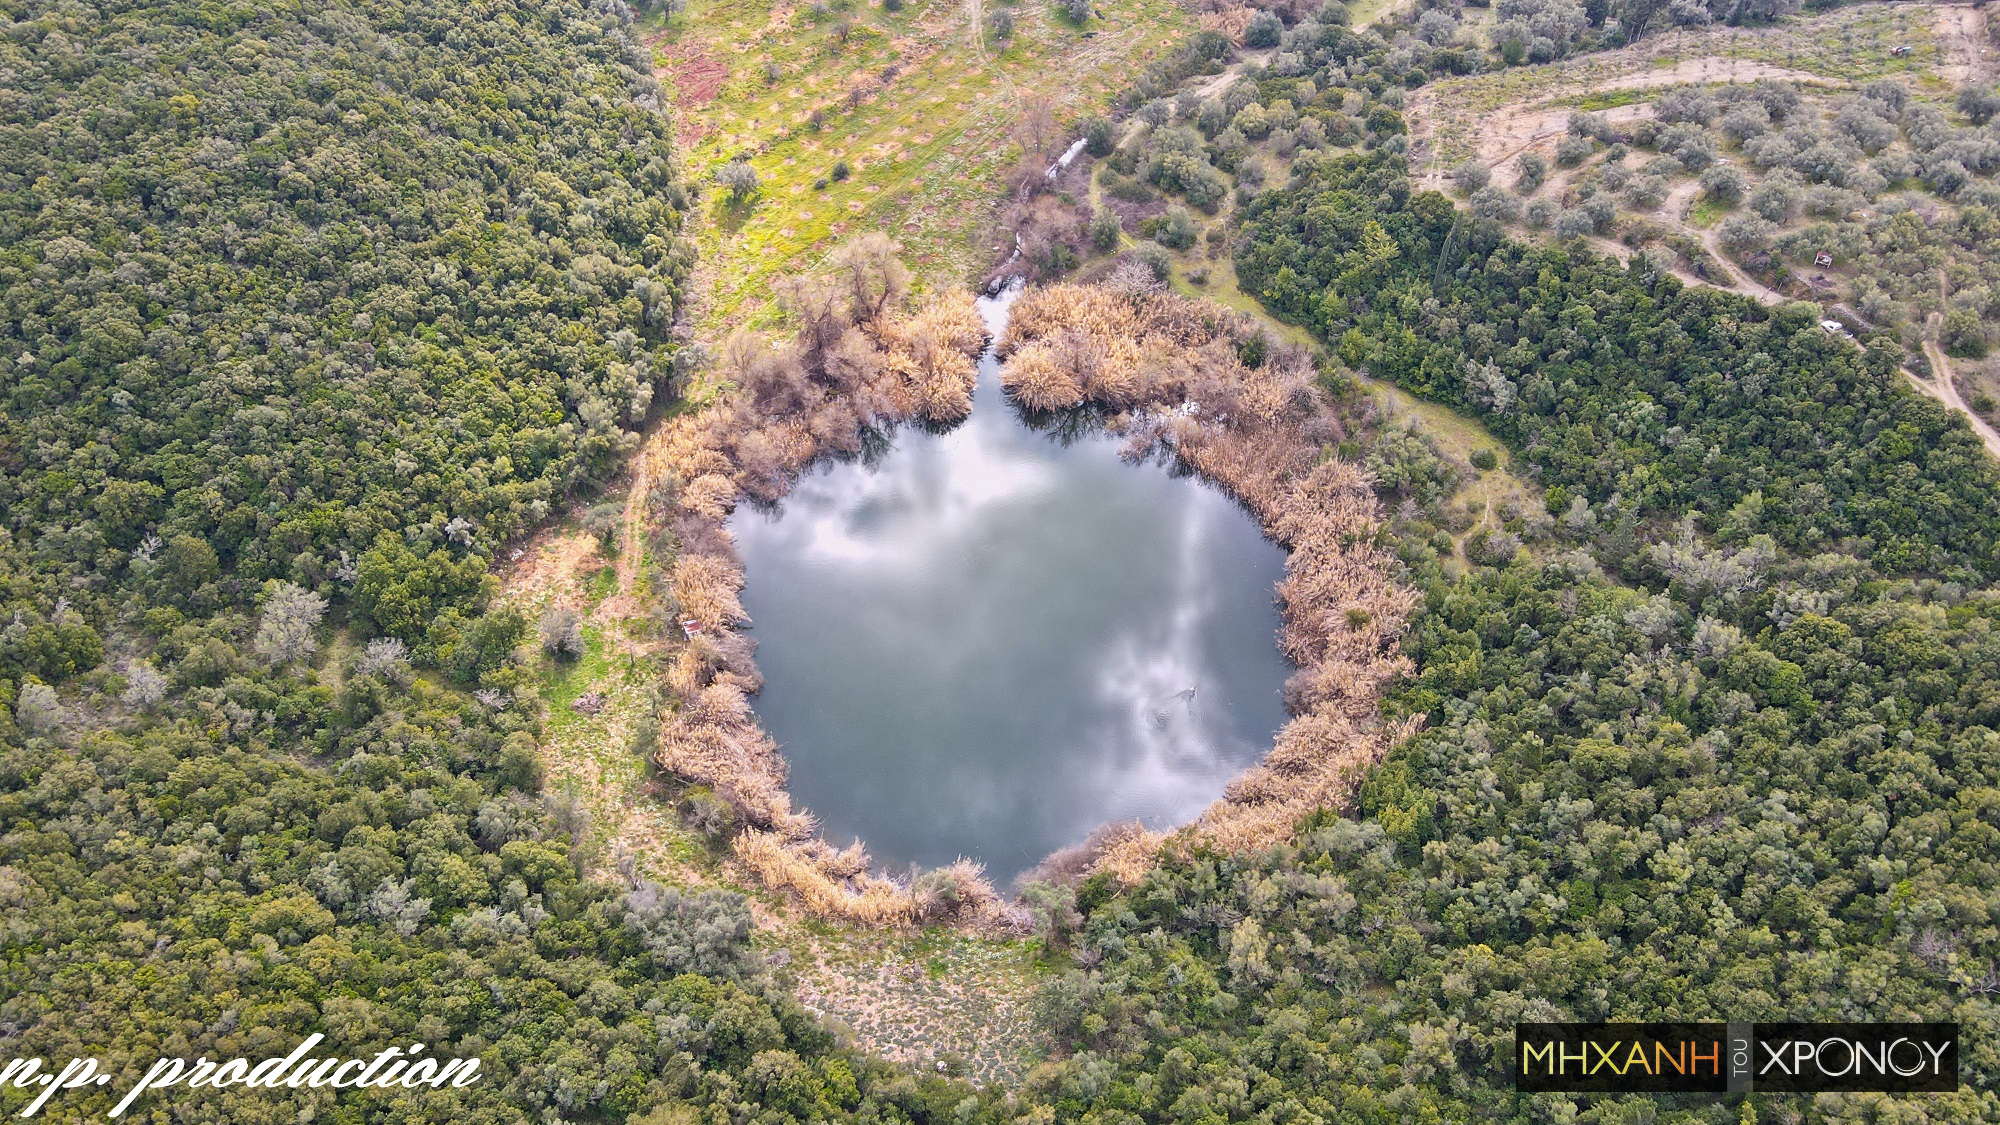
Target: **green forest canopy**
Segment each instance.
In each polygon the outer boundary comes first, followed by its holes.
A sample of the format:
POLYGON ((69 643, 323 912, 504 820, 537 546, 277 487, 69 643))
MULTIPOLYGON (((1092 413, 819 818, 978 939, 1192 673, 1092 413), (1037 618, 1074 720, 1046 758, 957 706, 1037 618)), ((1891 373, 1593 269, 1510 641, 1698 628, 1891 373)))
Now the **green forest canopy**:
POLYGON ((1070 1052, 1030 1081, 1058 1120, 1692 1122, 1833 1120, 1973 1121, 2000 1118, 2000 929, 2000 644, 2000 596, 1991 590, 1994 468, 1958 421, 1903 388, 1890 356, 1832 341, 1811 319, 1575 253, 1510 244, 1474 229, 1462 260, 1438 261, 1460 221, 1442 197, 1411 194, 1400 158, 1334 157, 1252 204, 1239 273, 1273 309, 1308 323, 1352 363, 1483 416, 1549 484, 1561 529, 1456 577, 1426 544, 1427 514, 1399 515, 1395 531, 1426 601, 1407 644, 1419 669, 1387 701, 1390 716, 1423 714, 1429 728, 1395 749, 1364 785, 1358 821, 1327 816, 1270 854, 1171 861, 1129 893, 1096 879, 1078 889, 1075 914, 1048 911, 1050 941, 1074 949, 1079 967, 1043 993, 1039 1016, 1070 1052), (1516 1096, 1510 1088, 1511 1025, 1518 1020, 1944 1020, 1964 1026, 1961 1092, 1911 1097, 1516 1096))
POLYGON ((1417 194, 1391 154, 1304 159, 1305 176, 1255 198, 1238 267, 1271 308, 1313 326, 1350 363, 1482 416, 1548 484, 1555 538, 1455 578, 1420 549, 1426 516, 1397 522, 1425 607, 1408 642, 1419 670, 1389 705, 1430 722, 1369 779, 1358 820, 1323 818, 1274 853, 1173 862, 1127 893, 1096 880, 1047 916, 1051 944, 1076 956, 1037 1005, 1059 1052, 1011 1094, 908 1073, 843 1049, 773 985, 749 943, 742 900, 581 878, 573 812, 537 795, 534 707, 513 696, 523 620, 483 605, 489 555, 575 485, 614 466, 671 360, 670 323, 687 262, 667 129, 614 14, 552 0, 480 6, 252 9, 166 0, 129 7, 16 3, 0 45, 0 278, 3 282, 0 583, 0 1022, 13 1054, 97 1053, 120 1068, 162 1054, 259 1055, 323 1029, 340 1045, 425 1041, 436 1055, 481 1055, 494 1077, 457 1097, 219 1095, 176 1101, 177 1119, 416 1121, 868 1122, 1588 1120, 1993 1120, 2000 778, 1994 471, 1960 423, 1899 387, 1892 355, 1834 342, 1806 319, 1579 255, 1505 243, 1417 194), (1516 1018, 1955 1018, 1967 1027, 1964 1092, 1897 1101, 1513 1097, 1499 1051, 1516 1018), (329 603, 369 642, 314 661, 313 631, 329 603), (473 696, 418 672, 428 661, 473 696))
POLYGON ((1714 527, 1746 500, 1758 509, 1760 528, 1794 551, 1836 550, 1869 558, 1885 573, 1929 572, 1976 584, 2000 576, 2000 476, 1967 426, 1947 409, 1904 388, 1895 372, 1901 353, 1886 341, 1863 352, 1820 329, 1809 304, 1768 310, 1743 297, 1682 283, 1641 263, 1630 269, 1588 251, 1503 242, 1489 223, 1466 226, 1444 196, 1412 192, 1398 157, 1351 154, 1313 163, 1291 188, 1262 194, 1250 210, 1239 268, 1243 283, 1278 313, 1311 326, 1351 365, 1476 415, 1517 448, 1558 500, 1625 498, 1645 517, 1699 509, 1714 527))
MULTIPOLYGON (((148 4, 12 3, 0 43, 0 591, 0 1031, 10 1057, 92 1055, 133 1078, 155 1057, 280 1055, 316 1029, 345 1055, 422 1041, 435 1056, 480 1056, 487 1079, 467 1090, 417 1093, 182 1091, 138 1107, 146 1121, 623 1121, 669 1106, 668 1120, 944 1119, 970 1091, 845 1052, 765 975, 741 896, 580 878, 575 813, 538 795, 534 704, 514 696, 519 615, 485 608, 490 554, 580 483, 615 468, 672 360, 670 331, 688 261, 667 118, 613 7, 563 3, 254 5, 167 0, 148 4), (368 642, 313 660, 328 604, 368 642), (442 687, 412 664, 430 662, 477 693, 442 687)), ((115 1095, 91 1089, 44 1112, 101 1115, 115 1095)), ((34 1091, 6 1086, 0 1112, 18 1112, 34 1091)))
MULTIPOLYGON (((343 593, 361 579, 364 606, 412 644, 436 611, 469 608, 477 584, 464 564, 537 523, 577 483, 616 468, 668 367, 669 333, 692 249, 678 233, 684 205, 658 91, 616 19, 580 4, 236 5, 189 3, 13 3, 0 45, 0 173, 0 498, 8 539, 0 548, 0 607, 30 634, 57 620, 58 598, 92 627, 154 607, 197 616, 246 601, 267 578, 343 593), (423 574, 392 591, 368 588, 370 555, 423 574)), ((51 642, 0 639, 0 677, 58 679, 89 662, 79 635, 51 642)))

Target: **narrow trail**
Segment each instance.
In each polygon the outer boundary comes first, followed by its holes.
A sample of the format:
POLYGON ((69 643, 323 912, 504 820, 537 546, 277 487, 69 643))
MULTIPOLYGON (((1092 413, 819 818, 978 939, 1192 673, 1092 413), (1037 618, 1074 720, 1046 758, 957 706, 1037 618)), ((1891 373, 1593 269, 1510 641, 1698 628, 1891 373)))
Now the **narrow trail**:
POLYGON ((1204 99, 1218 96, 1238 79, 1245 67, 1252 65, 1263 65, 1270 57, 1275 49, 1265 49, 1253 51, 1242 51, 1238 60, 1197 88, 1196 93, 1204 99))
POLYGON ((1725 254, 1719 245, 1719 235, 1715 230, 1695 231, 1681 224, 1675 223, 1684 231, 1697 237, 1702 246, 1728 276, 1736 289, 1768 305, 1780 305, 1791 299, 1753 278, 1725 254))
POLYGON ((1685 224, 1690 207, 1696 196, 1700 194, 1701 186, 1698 180, 1691 179, 1684 183, 1676 186, 1666 195, 1660 210, 1675 221, 1685 224))
POLYGON ((702 885, 712 880, 693 860, 693 850, 672 809, 650 795, 646 763, 632 750, 635 731, 654 706, 654 661, 664 645, 651 627, 641 565, 646 552, 651 490, 657 476, 650 437, 632 456, 626 476, 608 487, 598 501, 625 500, 613 558, 607 559, 598 537, 572 524, 555 523, 536 534, 500 572, 502 597, 534 622, 553 608, 582 613, 589 652, 574 664, 555 664, 544 657, 536 679, 521 690, 538 691, 546 705, 545 729, 540 744, 547 794, 576 804, 589 815, 588 844, 599 860, 599 878, 620 878, 628 872, 678 886, 702 885), (605 571, 614 579, 606 590, 605 571))
MULTIPOLYGON (((1923 345, 1923 350, 1932 372, 1931 378, 1926 379, 1907 369, 1903 372, 1917 388, 1964 416, 1979 435, 1990 454, 2000 460, 2000 432, 1969 408, 1958 392, 1949 360, 1932 333, 1927 332, 1923 345)), ((1933 313, 1932 321, 1940 319, 1933 313)), ((1926 327, 1934 330, 1935 324, 1926 327)))

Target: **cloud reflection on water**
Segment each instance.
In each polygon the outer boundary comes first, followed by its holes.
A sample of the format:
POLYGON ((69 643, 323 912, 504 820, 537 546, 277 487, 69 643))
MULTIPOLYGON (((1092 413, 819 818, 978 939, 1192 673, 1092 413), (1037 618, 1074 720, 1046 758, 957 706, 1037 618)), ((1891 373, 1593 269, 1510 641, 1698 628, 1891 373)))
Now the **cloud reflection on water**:
POLYGON ((1096 434, 1063 444, 1024 425, 1004 400, 989 357, 967 422, 944 435, 905 428, 873 463, 833 463, 805 476, 778 509, 741 509, 733 524, 750 580, 745 595, 767 684, 755 707, 790 761, 793 797, 820 817, 829 840, 864 839, 879 862, 933 864, 970 854, 1003 879, 1110 820, 1140 818, 1156 824, 1190 820, 1266 748, 1284 716, 1278 695, 1289 668, 1275 650, 1272 584, 1282 575, 1282 554, 1232 501, 1197 480, 1119 461, 1116 441, 1096 434))

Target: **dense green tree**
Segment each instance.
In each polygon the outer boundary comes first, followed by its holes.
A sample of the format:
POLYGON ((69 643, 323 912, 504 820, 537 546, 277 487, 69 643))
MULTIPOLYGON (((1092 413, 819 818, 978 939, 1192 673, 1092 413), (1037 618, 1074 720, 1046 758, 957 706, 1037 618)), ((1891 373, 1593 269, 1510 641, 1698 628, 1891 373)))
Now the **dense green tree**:
POLYGON ((1279 313, 1311 325, 1352 365, 1483 417, 1546 482, 1595 501, 1631 500, 1642 518, 1696 507, 1722 513, 1755 491, 1765 502, 1764 530, 1790 549, 1807 552, 1837 548, 1868 558, 1886 573, 1929 572, 1979 582, 2000 574, 2000 479, 1969 428, 1948 409, 1905 388, 1896 371, 1901 354, 1887 342, 1862 350, 1821 330, 1809 304, 1768 309, 1740 296, 1684 284, 1638 259, 1628 268, 1583 249, 1540 248, 1498 240, 1480 230, 1454 239, 1459 220, 1443 195, 1412 192, 1398 159, 1353 154, 1319 162, 1289 189, 1261 194, 1251 209, 1238 266, 1244 284, 1279 313))
MULTIPOLYGON (((199 615, 251 600, 266 579, 286 579, 339 602, 359 560, 386 535, 480 568, 497 544, 533 525, 576 483, 615 468, 668 365, 669 333, 692 248, 678 233, 684 203, 658 90, 614 16, 576 4, 217 7, 163 0, 133 5, 26 3, 12 5, 0 52, 0 332, 0 506, 10 538, 0 544, 0 607, 7 618, 48 620, 59 596, 98 631, 137 597, 199 615)), ((77 670, 40 659, 32 674, 58 677, 77 670)), ((412 638, 407 619, 386 626, 412 638)))

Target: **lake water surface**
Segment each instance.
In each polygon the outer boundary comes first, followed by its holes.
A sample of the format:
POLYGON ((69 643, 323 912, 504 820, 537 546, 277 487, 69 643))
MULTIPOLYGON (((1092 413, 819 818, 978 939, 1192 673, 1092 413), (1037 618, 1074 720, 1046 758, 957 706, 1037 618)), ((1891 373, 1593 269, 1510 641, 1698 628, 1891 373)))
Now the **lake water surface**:
MULTIPOLYGON (((829 842, 863 839, 879 865, 936 865, 969 855, 1002 882, 1107 821, 1140 819, 1157 828, 1189 821, 1265 751, 1285 717, 1279 692, 1292 669, 1276 650, 1273 592, 1284 558, 1239 505, 1199 479, 1119 459, 1119 440, 1093 432, 1059 438, 1028 426, 1003 395, 992 355, 982 358, 971 418, 945 434, 904 426, 867 458, 826 464, 802 478, 778 508, 740 508, 732 524, 747 570, 746 604, 766 685, 754 707, 789 761, 793 800, 817 815, 829 842)), ((980 303, 997 336, 1012 294, 980 303)))

